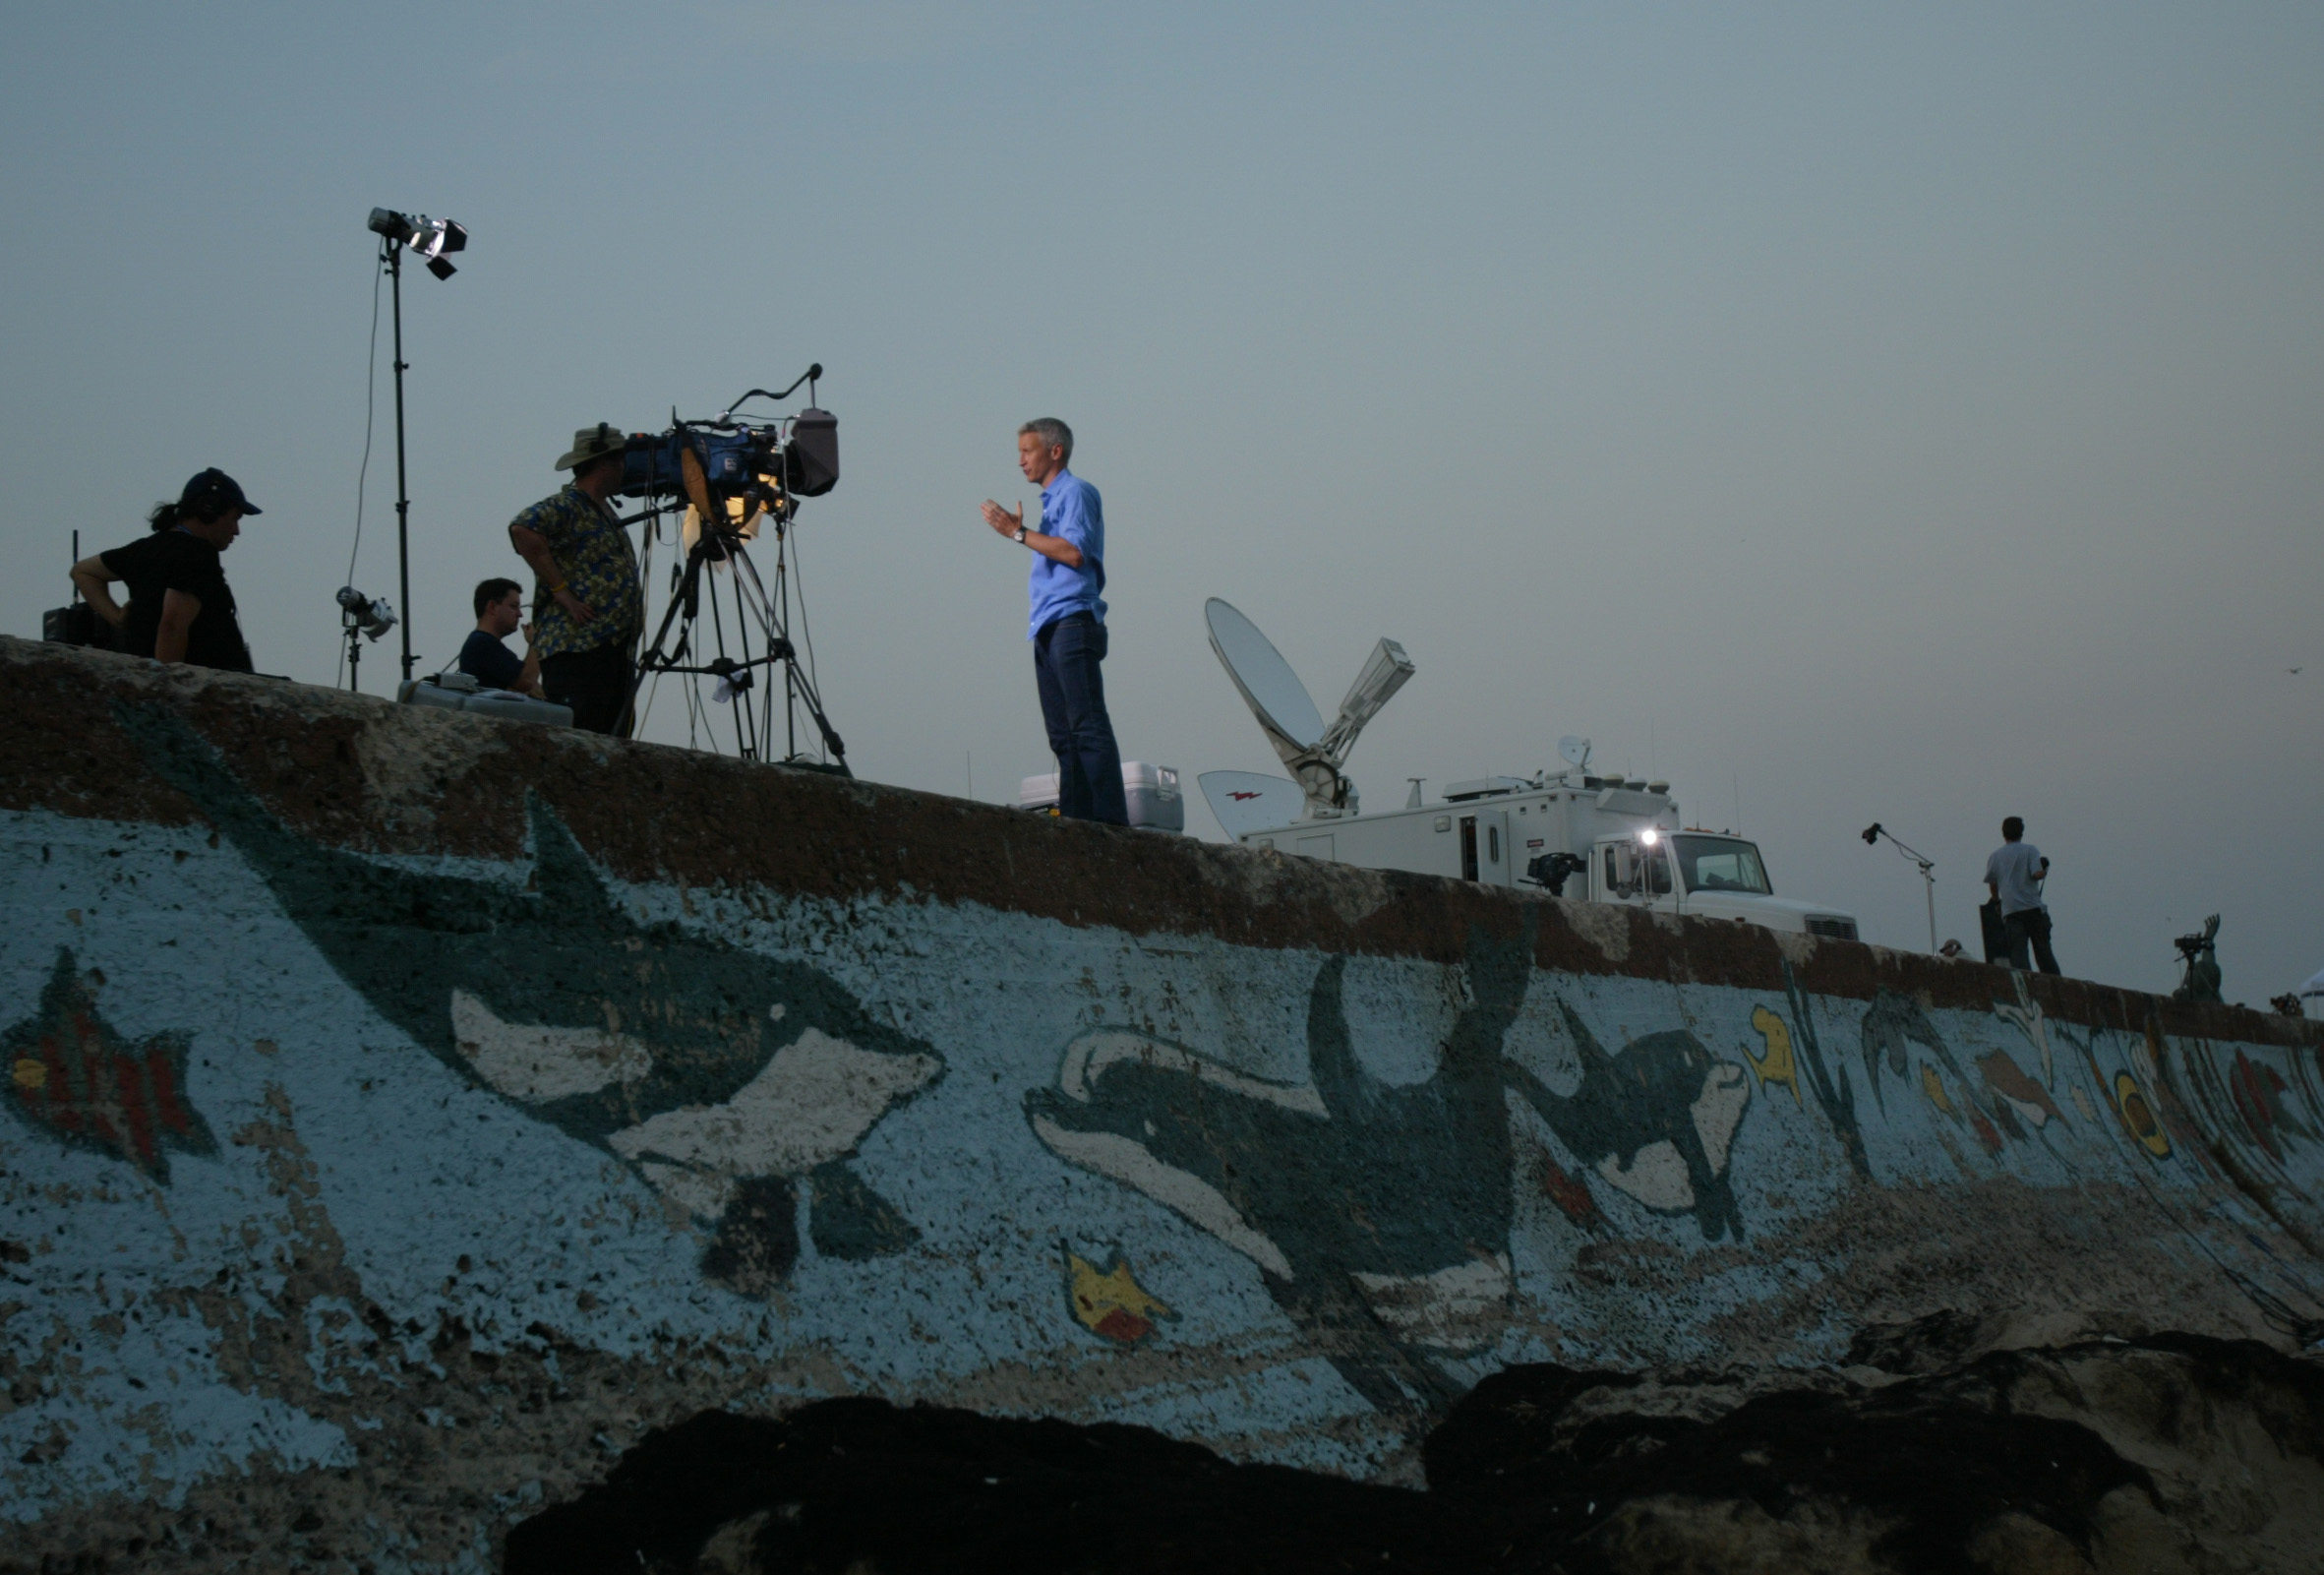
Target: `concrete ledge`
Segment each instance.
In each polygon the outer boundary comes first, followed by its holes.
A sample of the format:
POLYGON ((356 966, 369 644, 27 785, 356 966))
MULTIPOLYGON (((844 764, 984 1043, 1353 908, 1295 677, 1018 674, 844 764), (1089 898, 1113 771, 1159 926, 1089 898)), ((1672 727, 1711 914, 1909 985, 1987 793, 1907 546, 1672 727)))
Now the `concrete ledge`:
POLYGON ((488 1568, 512 1523, 589 1483, 649 1430, 712 1408, 767 1416, 841 1394, 1149 1426, 1227 1455, 1393 1484, 1419 1481, 1418 1440, 1478 1381, 1520 1363, 1630 1370, 1710 1362, 1836 1369, 1866 1327, 1953 1315, 1995 1350, 2169 1329, 2294 1349, 2324 1314, 2324 1067, 2318 1024, 1842 943, 1667 919, 1075 823, 823 776, 0 638, 0 1564, 166 1549, 181 1568, 362 1557, 381 1570, 488 1568))

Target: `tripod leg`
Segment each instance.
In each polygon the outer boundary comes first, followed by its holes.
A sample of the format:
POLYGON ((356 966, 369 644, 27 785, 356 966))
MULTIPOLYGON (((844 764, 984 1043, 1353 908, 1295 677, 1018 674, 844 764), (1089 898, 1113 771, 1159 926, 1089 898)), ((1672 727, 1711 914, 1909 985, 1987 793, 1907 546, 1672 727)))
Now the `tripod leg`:
POLYGON ((778 650, 786 669, 786 683, 804 701, 827 751, 845 768, 845 746, 827 718, 810 676, 800 668, 796 648, 788 638, 787 631, 778 627, 767 601, 765 588, 749 559, 738 550, 736 557, 758 596, 760 616, 780 642, 774 648, 778 650))
MULTIPOLYGON (((688 557, 679 589, 674 593, 650 647, 633 668, 632 679, 624 713, 625 725, 634 726, 637 696, 648 675, 675 658, 663 655, 663 645, 682 609, 695 607, 703 553, 698 540, 688 557)), ((680 645, 683 650, 685 636, 682 629, 680 645)))

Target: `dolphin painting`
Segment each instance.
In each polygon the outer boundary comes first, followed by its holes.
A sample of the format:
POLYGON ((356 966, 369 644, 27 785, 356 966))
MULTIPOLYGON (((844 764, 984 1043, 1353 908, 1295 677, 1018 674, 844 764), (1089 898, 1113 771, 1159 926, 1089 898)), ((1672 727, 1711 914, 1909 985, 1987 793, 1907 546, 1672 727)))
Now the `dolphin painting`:
POLYGON ((264 878, 294 923, 372 1007, 461 1075, 622 1161, 712 1237, 702 1262, 708 1277, 753 1294, 779 1283, 800 1254, 797 1202, 804 1195, 811 1242, 821 1255, 858 1259, 901 1249, 918 1231, 848 1164, 862 1138, 892 1109, 943 1075, 935 1049, 871 1019, 854 995, 825 973, 666 923, 639 923, 617 902, 567 830, 537 797, 527 801, 535 866, 529 886, 411 872, 312 842, 279 824, 188 723, 160 707, 120 704, 116 714, 156 774, 185 794, 264 878))
POLYGON ((1742 1067, 1713 1060, 1688 1034, 1656 1035, 1609 1059, 1579 1030, 1586 1073, 1574 1095, 1560 1097, 1503 1056, 1504 1038, 1522 1005, 1530 974, 1531 922, 1507 940, 1472 932, 1466 966, 1471 1003, 1457 1018, 1434 1075, 1419 1085, 1390 1085, 1365 1073, 1353 1055, 1342 998, 1345 957, 1326 958, 1311 987, 1308 1017, 1310 1080, 1293 1085, 1253 1077, 1189 1049, 1127 1030, 1095 1030, 1066 1047, 1056 1086, 1034 1089, 1024 1103, 1035 1135, 1062 1160, 1139 1190, 1252 1260, 1272 1297, 1364 1400, 1385 1414, 1432 1414, 1460 1392, 1433 1357, 1487 1347, 1507 1325, 1514 1200, 1510 1090, 1530 1102, 1585 1165, 1650 1206, 1695 1212, 1708 1238, 1742 1226, 1724 1177, 1733 1134, 1749 1093, 1742 1067))
POLYGON ((1462 1388, 1413 1348, 1471 1349, 1499 1333, 1510 1289, 1511 1139, 1500 1069, 1503 1038, 1523 1000, 1530 948, 1526 939, 1472 938, 1468 964, 1472 1001, 1456 1019, 1437 1074, 1421 1085, 1393 1086, 1368 1075, 1355 1059, 1341 997, 1346 958, 1325 959, 1309 991, 1309 1083, 1281 1084, 1236 1072, 1188 1049, 1121 1030, 1085 1034, 1066 1049, 1057 1087, 1033 1089, 1024 1103, 1033 1131, 1057 1157, 1140 1190, 1257 1263, 1270 1295, 1365 1401, 1383 1413, 1429 1415, 1449 1406, 1462 1388))
POLYGON ((1671 1029, 1634 1040, 1616 1057, 1607 1054, 1562 997, 1558 1006, 1582 1065, 1582 1079, 1571 1096, 1557 1096, 1521 1067, 1510 1066, 1511 1078, 1575 1157, 1619 1189, 1657 1213, 1693 1213, 1706 1242, 1745 1234, 1728 1176, 1732 1141, 1750 1099, 1749 1077, 1741 1064, 1717 1060, 1691 1032, 1671 1029))

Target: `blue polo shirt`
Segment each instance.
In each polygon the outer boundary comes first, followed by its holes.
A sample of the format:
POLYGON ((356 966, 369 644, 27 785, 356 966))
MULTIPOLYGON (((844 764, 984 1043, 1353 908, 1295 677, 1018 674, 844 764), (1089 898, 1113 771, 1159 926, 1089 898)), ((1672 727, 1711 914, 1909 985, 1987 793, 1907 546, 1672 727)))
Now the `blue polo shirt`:
POLYGON ((1031 612, 1028 638, 1033 639, 1044 626, 1070 614, 1087 611, 1102 625, 1106 607, 1100 594, 1104 584, 1104 530, 1100 494, 1094 487, 1068 471, 1060 471, 1043 490, 1039 531, 1073 542, 1085 559, 1081 570, 1070 569, 1041 554, 1034 554, 1030 579, 1031 612))

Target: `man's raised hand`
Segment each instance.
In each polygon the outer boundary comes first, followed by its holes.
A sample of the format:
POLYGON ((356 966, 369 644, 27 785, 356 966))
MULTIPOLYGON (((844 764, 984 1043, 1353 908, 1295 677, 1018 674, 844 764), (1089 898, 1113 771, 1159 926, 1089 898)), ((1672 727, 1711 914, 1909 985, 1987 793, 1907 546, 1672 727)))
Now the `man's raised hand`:
POLYGON ((1023 525, 1023 507, 1014 513, 1004 510, 994 501, 986 499, 981 507, 982 517, 996 533, 1012 537, 1023 525))

